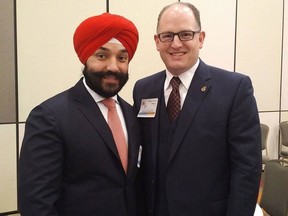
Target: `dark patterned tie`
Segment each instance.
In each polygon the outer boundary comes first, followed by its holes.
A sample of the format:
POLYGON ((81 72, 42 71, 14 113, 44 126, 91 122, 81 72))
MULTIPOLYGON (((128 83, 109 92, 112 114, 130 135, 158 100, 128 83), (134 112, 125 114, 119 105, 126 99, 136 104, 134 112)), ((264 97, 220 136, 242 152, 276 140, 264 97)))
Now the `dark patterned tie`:
POLYGON ((124 169, 127 174, 128 154, 128 149, 125 137, 121 123, 116 109, 116 104, 114 99, 110 98, 105 98, 102 102, 108 109, 108 124, 112 132, 121 161, 124 169))
POLYGON ((180 99, 179 86, 181 82, 181 80, 177 77, 173 77, 170 82, 171 86, 172 86, 172 90, 169 97, 167 105, 167 109, 168 115, 170 119, 171 122, 174 122, 178 115, 181 109, 181 103, 180 99))

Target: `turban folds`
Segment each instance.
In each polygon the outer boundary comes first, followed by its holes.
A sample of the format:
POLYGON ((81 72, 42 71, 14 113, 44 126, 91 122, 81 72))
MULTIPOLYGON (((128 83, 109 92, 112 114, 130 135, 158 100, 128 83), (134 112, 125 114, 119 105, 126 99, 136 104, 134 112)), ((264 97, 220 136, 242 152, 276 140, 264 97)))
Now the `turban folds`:
POLYGON ((121 42, 126 49, 129 57, 129 61, 132 59, 137 47, 138 43, 138 33, 137 29, 133 23, 129 20, 121 16, 108 13, 103 13, 103 14, 96 16, 91 17, 85 20, 79 25, 75 31, 73 39, 74 44, 74 48, 81 62, 85 64, 88 58, 94 54, 97 49, 98 49, 106 43, 111 39, 114 38, 121 42))

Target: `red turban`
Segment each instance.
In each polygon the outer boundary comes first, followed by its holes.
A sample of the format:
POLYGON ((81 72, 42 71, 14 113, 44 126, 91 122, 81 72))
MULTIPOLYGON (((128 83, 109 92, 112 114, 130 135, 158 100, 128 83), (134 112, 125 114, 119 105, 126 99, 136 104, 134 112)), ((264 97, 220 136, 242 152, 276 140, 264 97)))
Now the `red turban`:
POLYGON ((129 62, 132 59, 137 47, 138 43, 138 33, 137 29, 133 23, 129 20, 121 16, 108 13, 103 13, 103 14, 96 16, 91 17, 83 21, 77 28, 74 34, 73 43, 74 41, 74 48, 81 62, 85 64, 88 58, 94 54, 94 52, 111 39, 114 38, 121 42, 122 44, 127 50, 129 58, 129 62))

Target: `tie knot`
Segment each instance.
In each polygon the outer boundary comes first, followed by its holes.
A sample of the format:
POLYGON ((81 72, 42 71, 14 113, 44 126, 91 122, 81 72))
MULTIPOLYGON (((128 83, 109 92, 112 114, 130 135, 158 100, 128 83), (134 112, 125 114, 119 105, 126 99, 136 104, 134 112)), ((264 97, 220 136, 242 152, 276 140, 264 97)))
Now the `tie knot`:
POLYGON ((181 80, 178 78, 180 77, 173 77, 170 82, 171 85, 173 89, 175 88, 179 89, 179 84, 180 86, 181 80))
POLYGON ((116 108, 114 107, 116 107, 116 103, 114 99, 110 98, 107 98, 101 101, 108 109, 116 108))

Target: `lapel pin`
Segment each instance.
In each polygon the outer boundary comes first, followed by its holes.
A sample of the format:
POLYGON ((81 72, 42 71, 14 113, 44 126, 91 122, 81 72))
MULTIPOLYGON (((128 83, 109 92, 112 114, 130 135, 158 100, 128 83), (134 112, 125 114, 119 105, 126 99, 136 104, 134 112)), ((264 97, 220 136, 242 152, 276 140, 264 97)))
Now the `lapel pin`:
POLYGON ((206 90, 206 86, 203 86, 201 89, 202 92, 205 92, 206 90))

